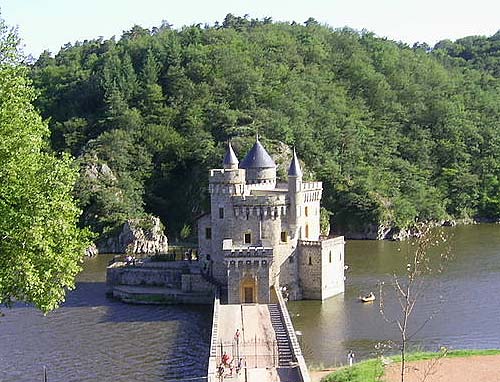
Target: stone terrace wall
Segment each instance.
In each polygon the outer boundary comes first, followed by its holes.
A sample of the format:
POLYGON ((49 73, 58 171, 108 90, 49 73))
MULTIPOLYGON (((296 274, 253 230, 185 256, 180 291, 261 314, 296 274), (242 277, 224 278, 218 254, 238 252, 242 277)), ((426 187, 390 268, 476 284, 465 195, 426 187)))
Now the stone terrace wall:
POLYGON ((158 286, 181 289, 181 277, 183 272, 189 272, 189 268, 184 267, 183 262, 171 262, 171 268, 164 268, 160 267, 156 268, 150 268, 138 266, 124 266, 124 263, 116 263, 107 268, 107 282, 108 286, 119 285, 142 286, 158 286))

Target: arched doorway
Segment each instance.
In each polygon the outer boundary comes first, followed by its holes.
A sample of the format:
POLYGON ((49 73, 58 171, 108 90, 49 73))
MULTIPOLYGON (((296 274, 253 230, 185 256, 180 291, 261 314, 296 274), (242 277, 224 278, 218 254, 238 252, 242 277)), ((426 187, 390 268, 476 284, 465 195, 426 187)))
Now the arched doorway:
POLYGON ((247 276, 241 281, 240 286, 240 299, 241 303, 257 303, 257 285, 256 280, 254 276, 247 276))

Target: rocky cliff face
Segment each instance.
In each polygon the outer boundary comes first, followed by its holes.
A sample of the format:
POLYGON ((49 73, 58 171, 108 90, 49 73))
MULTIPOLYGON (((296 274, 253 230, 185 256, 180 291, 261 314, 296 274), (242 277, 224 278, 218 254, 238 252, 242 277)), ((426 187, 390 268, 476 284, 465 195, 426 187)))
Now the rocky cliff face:
POLYGON ((168 240, 164 232, 159 218, 155 217, 151 217, 140 220, 128 220, 123 226, 119 234, 110 238, 101 241, 97 243, 99 253, 119 253, 142 254, 158 254, 167 253, 168 249, 168 240))
POLYGON ((362 231, 350 231, 348 230, 341 232, 345 237, 346 239, 363 240, 391 240, 398 241, 405 240, 416 235, 416 231, 409 229, 401 229, 393 227, 389 225, 379 224, 367 224, 362 231))

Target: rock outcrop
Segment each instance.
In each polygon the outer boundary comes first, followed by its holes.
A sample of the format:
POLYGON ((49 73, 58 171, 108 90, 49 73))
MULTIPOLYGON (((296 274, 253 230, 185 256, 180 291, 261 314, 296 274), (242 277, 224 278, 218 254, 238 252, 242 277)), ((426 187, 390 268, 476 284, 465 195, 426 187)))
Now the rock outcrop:
POLYGON ((367 224, 362 231, 349 231, 349 230, 341 232, 342 235, 344 235, 346 239, 363 240, 389 240, 398 241, 405 240, 416 235, 416 231, 412 229, 402 229, 396 228, 392 226, 383 224, 367 224))
POLYGON ((85 255, 89 257, 93 257, 97 255, 98 255, 99 252, 97 247, 93 242, 85 251, 85 255))
POLYGON ((159 218, 155 217, 148 217, 150 218, 129 220, 125 223, 118 235, 100 241, 96 244, 100 253, 119 253, 142 254, 162 254, 168 252, 168 240, 164 232, 159 218))

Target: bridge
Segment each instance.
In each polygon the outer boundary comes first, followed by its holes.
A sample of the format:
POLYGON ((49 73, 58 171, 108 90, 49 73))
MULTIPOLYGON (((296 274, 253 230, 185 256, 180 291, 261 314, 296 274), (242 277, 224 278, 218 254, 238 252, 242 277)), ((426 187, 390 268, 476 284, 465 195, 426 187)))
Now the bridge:
POLYGON ((225 305, 221 304, 218 294, 215 296, 214 303, 211 344, 208 371, 208 382, 232 382, 310 382, 310 378, 286 305, 281 294, 273 292, 273 304, 233 304, 225 305))

